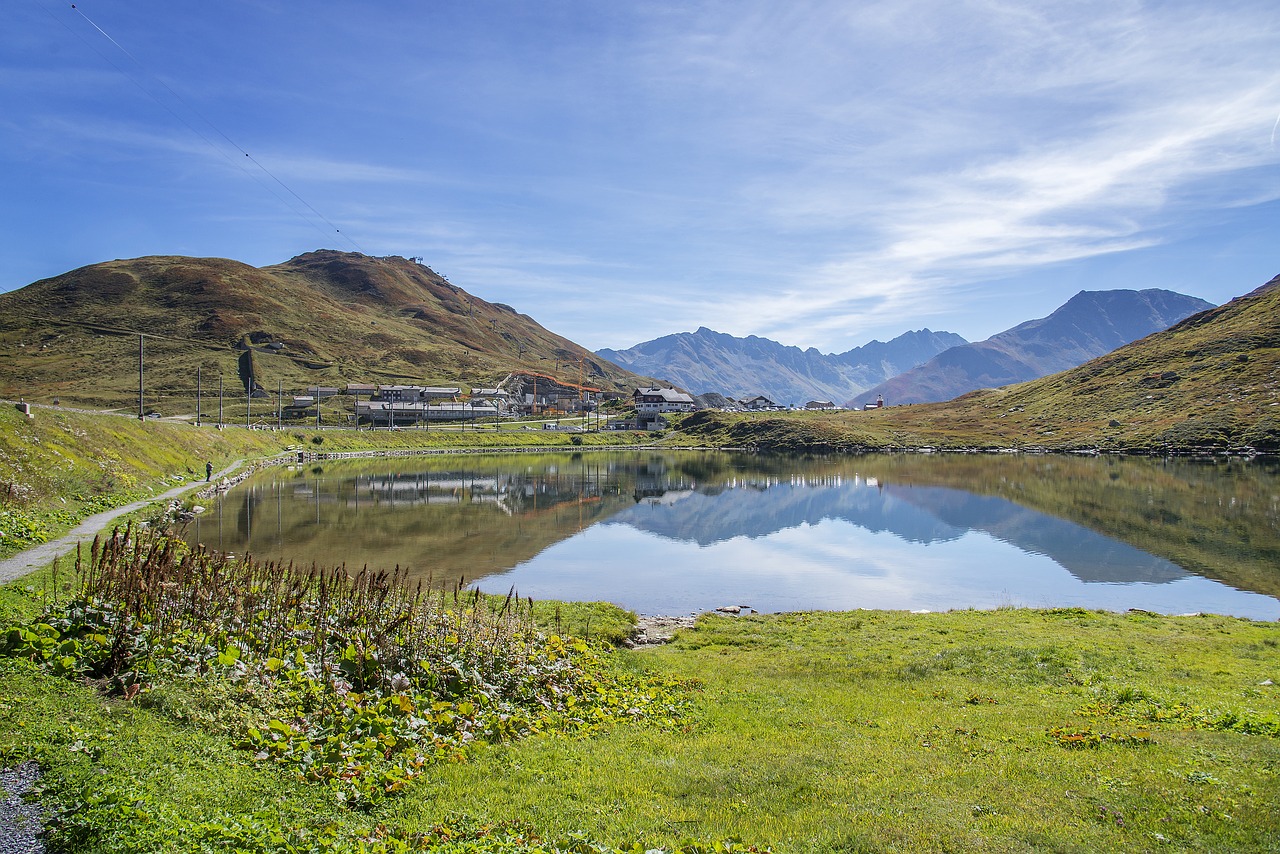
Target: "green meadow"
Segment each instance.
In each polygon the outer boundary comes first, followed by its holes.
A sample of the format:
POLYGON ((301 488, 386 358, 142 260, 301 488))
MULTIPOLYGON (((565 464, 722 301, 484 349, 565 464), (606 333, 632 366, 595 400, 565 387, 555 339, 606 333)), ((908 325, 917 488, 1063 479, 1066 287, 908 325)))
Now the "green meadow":
MULTIPOLYGON (((275 566, 234 564, 134 530, 82 557, 79 574, 68 560, 0 587, 0 769, 37 761, 51 852, 504 852, 1175 851, 1280 851, 1280 624, 1222 617, 1018 609, 920 614, 875 611, 703 617, 668 645, 632 650, 622 645, 636 617, 612 606, 483 597, 461 591, 405 591, 394 578, 292 575, 275 566)), ((425 435, 214 430, 40 409, 34 422, 1 413, 4 555, 53 536, 87 514, 200 477, 205 459, 221 465, 298 449, 351 450, 420 448, 425 435)), ((528 430, 528 444, 567 445, 571 437, 528 430)), ((433 444, 464 441, 433 432, 433 444)))
MULTIPOLYGON (((571 640, 592 622, 597 638, 618 639, 630 617, 607 606, 535 605, 523 614, 516 657, 488 665, 498 671, 560 674, 550 694, 479 675, 453 692, 390 680, 394 655, 370 656, 334 672, 367 679, 335 695, 323 672, 301 664, 323 643, 262 640, 269 632, 225 613, 202 628, 193 622, 132 648, 139 657, 103 668, 115 646, 109 620, 85 630, 82 588, 63 570, 57 582, 48 571, 2 589, 6 655, 0 659, 0 753, 6 766, 39 761, 55 851, 944 851, 1277 850, 1280 823, 1280 625, 1229 618, 1018 609, 921 614, 870 611, 703 618, 668 646, 636 650, 571 640), (428 742, 406 740, 403 720, 432 720, 428 742)), ((512 613, 510 601, 441 596, 442 610, 469 624, 512 613)), ((458 664, 458 639, 447 631, 423 671, 430 680, 458 664)), ((370 645, 381 618, 367 610, 356 621, 370 645)), ((315 618, 291 617, 285 624, 310 630, 315 618)))

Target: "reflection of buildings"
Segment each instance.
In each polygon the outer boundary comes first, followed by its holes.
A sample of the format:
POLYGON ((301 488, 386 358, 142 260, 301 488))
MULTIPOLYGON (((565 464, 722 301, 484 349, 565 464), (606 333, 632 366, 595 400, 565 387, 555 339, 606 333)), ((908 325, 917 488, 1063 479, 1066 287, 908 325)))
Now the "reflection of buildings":
POLYGON ((665 461, 659 458, 637 466, 634 472, 634 482, 633 497, 637 503, 662 504, 674 503, 692 494, 697 485, 696 481, 682 472, 673 472, 666 466, 665 461))
MULTIPOLYGON (((630 476, 626 467, 584 462, 574 465, 509 468, 465 468, 378 473, 344 476, 298 467, 274 472, 271 478, 258 478, 218 499, 213 513, 193 523, 193 542, 204 541, 212 547, 232 551, 250 551, 304 537, 302 529, 350 524, 358 529, 360 523, 340 521, 367 517, 370 525, 380 524, 381 514, 424 511, 425 515, 403 517, 427 522, 435 518, 431 513, 452 508, 469 514, 469 523, 475 524, 475 512, 489 512, 498 526, 507 517, 535 517, 562 507, 598 504, 607 497, 623 499, 630 476), (211 527, 216 529, 216 541, 209 539, 211 527)), ((583 517, 585 525, 596 521, 597 510, 583 517)), ((352 530, 353 539, 364 532, 352 530)))
POLYGON ((1177 565, 1078 525, 996 497, 972 495, 965 490, 858 476, 849 464, 804 467, 804 463, 717 455, 624 454, 403 461, 415 470, 368 472, 367 463, 337 463, 318 469, 277 470, 230 493, 193 525, 196 539, 229 551, 276 555, 297 544, 315 549, 305 558, 323 565, 360 559, 378 567, 404 563, 476 575, 508 569, 595 523, 623 524, 669 539, 705 546, 738 538, 755 539, 833 519, 923 545, 957 540, 976 530, 1030 553, 1046 555, 1083 582, 1166 583, 1188 575, 1177 565))
POLYGON ((490 503, 505 509, 504 500, 512 487, 512 477, 505 475, 479 475, 467 472, 423 472, 407 474, 385 475, 371 475, 356 478, 355 487, 347 501, 348 505, 355 506, 362 500, 393 506, 433 505, 471 503, 490 503))

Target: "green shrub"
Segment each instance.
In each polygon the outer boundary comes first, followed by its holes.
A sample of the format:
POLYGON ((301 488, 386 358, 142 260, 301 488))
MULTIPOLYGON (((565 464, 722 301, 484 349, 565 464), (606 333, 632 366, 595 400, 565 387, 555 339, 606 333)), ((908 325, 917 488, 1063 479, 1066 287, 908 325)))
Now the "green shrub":
POLYGON ((179 679, 202 701, 181 715, 225 730, 258 761, 275 763, 305 780, 325 785, 344 803, 363 807, 400 791, 435 761, 463 757, 474 743, 508 741, 543 732, 587 733, 625 721, 645 720, 675 726, 683 707, 676 682, 614 668, 606 646, 536 630, 532 600, 411 587, 402 573, 303 570, 210 553, 156 533, 127 528, 93 544, 76 597, 53 603, 37 621, 8 628, 0 637, 0 654, 31 661, 57 676, 91 680, 128 700, 156 690, 155 708, 175 707, 162 688, 179 679))

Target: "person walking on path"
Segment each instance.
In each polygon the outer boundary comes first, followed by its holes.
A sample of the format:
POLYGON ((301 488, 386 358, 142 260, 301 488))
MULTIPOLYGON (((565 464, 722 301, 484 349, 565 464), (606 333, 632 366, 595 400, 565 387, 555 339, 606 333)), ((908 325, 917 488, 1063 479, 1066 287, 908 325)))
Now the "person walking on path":
MULTIPOLYGON (((142 508, 153 502, 165 502, 177 497, 194 487, 197 482, 178 485, 159 495, 129 503, 88 517, 64 536, 33 547, 10 558, 0 560, 0 583, 20 577, 36 569, 47 566, 54 560, 75 549, 78 542, 88 542, 115 518, 142 508)), ((220 478, 228 476, 242 465, 243 460, 236 460, 219 474, 220 478)))
POLYGON ((213 470, 213 466, 211 462, 206 462, 206 482, 210 482, 212 476, 213 470))

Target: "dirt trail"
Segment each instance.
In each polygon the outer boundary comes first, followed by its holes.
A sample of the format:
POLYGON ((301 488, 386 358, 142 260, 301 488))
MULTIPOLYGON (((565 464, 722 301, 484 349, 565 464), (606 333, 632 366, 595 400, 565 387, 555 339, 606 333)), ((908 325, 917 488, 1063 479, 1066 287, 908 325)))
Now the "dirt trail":
MULTIPOLYGON (((155 502, 169 501, 205 484, 203 479, 175 487, 159 495, 125 505, 87 517, 69 533, 59 538, 34 547, 5 560, 0 560, 0 583, 13 580, 52 563, 55 559, 75 550, 77 543, 90 541, 114 519, 155 502)), ((245 461, 237 460, 213 476, 212 481, 217 482, 238 469, 245 461)))

